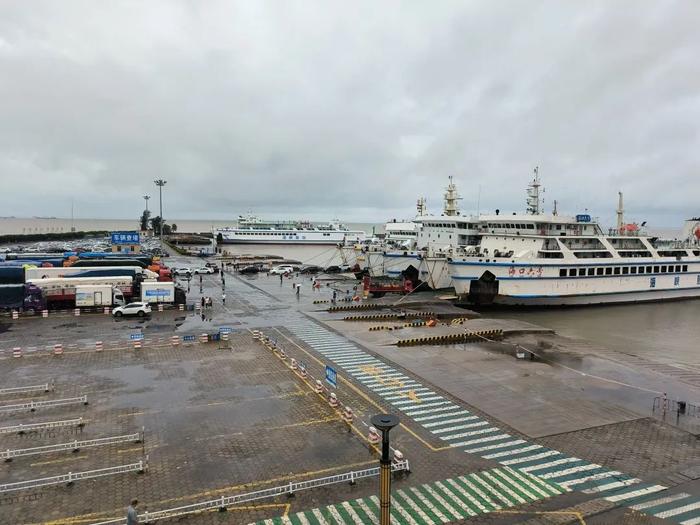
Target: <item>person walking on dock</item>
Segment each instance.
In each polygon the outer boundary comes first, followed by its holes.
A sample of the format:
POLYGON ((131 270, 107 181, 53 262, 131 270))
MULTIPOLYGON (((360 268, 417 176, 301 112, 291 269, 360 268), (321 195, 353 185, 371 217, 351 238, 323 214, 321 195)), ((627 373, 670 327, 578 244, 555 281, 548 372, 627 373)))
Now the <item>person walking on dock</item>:
POLYGON ((225 292, 223 292, 222 295, 222 303, 225 307, 226 296, 225 292))
POLYGON ((282 286, 283 282, 283 276, 284 278, 283 274, 280 274, 280 283, 282 286))
POLYGON ((133 499, 130 504, 127 508, 126 525, 139 525, 138 514, 136 508, 138 504, 138 499, 133 499))
POLYGON ((201 298, 201 309, 204 310, 206 301, 205 302, 205 298, 203 295, 201 298))

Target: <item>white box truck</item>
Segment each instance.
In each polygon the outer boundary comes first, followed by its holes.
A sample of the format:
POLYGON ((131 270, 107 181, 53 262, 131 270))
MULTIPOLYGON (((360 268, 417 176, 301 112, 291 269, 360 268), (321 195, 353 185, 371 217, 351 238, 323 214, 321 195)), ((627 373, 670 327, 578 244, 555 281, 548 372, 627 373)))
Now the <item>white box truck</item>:
POLYGON ((110 285, 78 285, 75 289, 75 307, 92 307, 103 306, 124 305, 126 302, 123 293, 117 288, 110 285))
POLYGON ((141 283, 141 301, 149 303, 175 303, 175 282, 161 282, 145 281, 141 283))

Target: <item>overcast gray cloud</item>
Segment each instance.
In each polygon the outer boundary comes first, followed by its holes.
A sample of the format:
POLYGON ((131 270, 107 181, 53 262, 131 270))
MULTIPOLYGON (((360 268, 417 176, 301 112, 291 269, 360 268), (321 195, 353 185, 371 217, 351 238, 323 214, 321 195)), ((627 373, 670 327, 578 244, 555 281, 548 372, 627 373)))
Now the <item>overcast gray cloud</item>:
POLYGON ((454 176, 464 197, 463 210, 476 212, 479 187, 481 210, 523 210, 523 191, 534 166, 539 164, 549 208, 556 198, 562 211, 588 210, 611 222, 618 189, 624 191, 630 216, 673 227, 689 215, 699 214, 700 39, 696 25, 700 17, 700 3, 690 0, 560 2, 556 1, 324 2, 318 1, 179 2, 3 1, 0 6, 0 215, 68 215, 73 197, 82 217, 131 217, 140 213, 143 192, 156 193, 151 180, 165 177, 168 216, 180 218, 228 218, 249 210, 268 215, 375 221, 411 215, 417 196, 427 196, 430 210, 437 213, 448 174, 454 176))

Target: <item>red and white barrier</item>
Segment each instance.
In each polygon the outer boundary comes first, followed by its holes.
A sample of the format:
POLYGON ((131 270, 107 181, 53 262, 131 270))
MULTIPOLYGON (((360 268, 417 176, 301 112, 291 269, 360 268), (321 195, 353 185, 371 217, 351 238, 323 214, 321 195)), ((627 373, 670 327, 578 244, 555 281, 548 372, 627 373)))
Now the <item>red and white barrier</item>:
POLYGON ((323 393, 323 385, 320 380, 316 380, 315 385, 315 392, 319 394, 323 393))
POLYGON ((103 342, 101 341, 96 341, 95 346, 95 350, 98 351, 102 351, 103 349, 103 342))
POLYGON ((135 340, 133 346, 134 350, 137 350, 142 348, 142 341, 140 340, 135 340))
POLYGON ((174 335, 176 336, 171 336, 171 345, 173 346, 177 346, 180 344, 180 340, 179 336, 174 335))
POLYGON ((80 316, 80 308, 75 308, 74 311, 74 316, 80 316))
POLYGON ((404 461, 404 457, 403 453, 396 449, 395 449, 393 453, 392 462, 393 464, 399 463, 404 461))
POLYGON ((333 408, 337 408, 339 403, 338 404, 338 399, 336 394, 335 393, 331 393, 329 397, 329 405, 333 408))
POLYGON ((377 444, 380 440, 380 436, 378 431, 375 427, 371 426, 370 425, 368 432, 368 441, 373 444, 377 444))
POLYGON ((300 367, 299 369, 301 377, 304 378, 308 377, 307 376, 307 371, 305 367, 300 367))
POLYGON ((200 343, 207 343, 208 341, 208 335, 205 333, 204 333, 200 335, 200 343))
POLYGON ((63 355, 63 345, 60 343, 56 343, 58 344, 54 344, 53 349, 53 354, 57 356, 59 356, 63 355))
POLYGON ((164 310, 163 304, 161 303, 159 304, 158 305, 158 310, 159 312, 163 312, 164 310))
POLYGON ((110 308, 108 307, 104 307, 103 312, 105 315, 109 315, 110 313, 110 308))
POLYGON ((222 332, 220 337, 222 341, 229 341, 229 334, 225 332, 223 334, 222 332))
POLYGON ((13 358, 18 358, 22 357, 22 352, 21 347, 15 347, 14 346, 12 356, 13 354, 13 358))
POLYGON ((278 355, 280 359, 284 361, 287 357, 285 351, 281 348, 279 348, 279 350, 278 355))
POLYGON ((19 317, 19 312, 15 310, 13 310, 12 313, 12 318, 13 320, 17 320, 19 317))
POLYGON ((178 307, 179 311, 184 311, 185 307, 185 305, 180 303, 178 307))
POLYGON ((43 318, 47 318, 49 315, 49 311, 47 309, 43 309, 42 312, 42 316, 43 318))
POLYGON ((344 421, 348 424, 352 424, 354 417, 353 411, 352 410, 349 406, 345 406, 343 412, 342 417, 344 421))
POLYGON ((290 361, 290 366, 292 370, 297 370, 298 368, 297 362, 293 357, 290 361))

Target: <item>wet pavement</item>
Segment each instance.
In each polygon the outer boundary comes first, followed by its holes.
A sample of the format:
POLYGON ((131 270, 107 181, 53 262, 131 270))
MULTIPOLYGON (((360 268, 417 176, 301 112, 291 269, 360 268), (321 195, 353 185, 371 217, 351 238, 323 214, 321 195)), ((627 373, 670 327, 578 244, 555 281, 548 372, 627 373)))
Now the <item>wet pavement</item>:
MULTIPOLYGON (((17 449, 145 431, 145 441, 22 457, 2 465, 1 484, 133 463, 148 458, 146 473, 130 472, 0 495, 0 523, 91 523, 120 516, 132 496, 141 499, 140 511, 159 509, 377 465, 376 456, 366 438, 370 415, 388 410, 400 416, 403 424, 392 432, 392 443, 410 460, 412 474, 396 478, 397 502, 407 514, 397 520, 408 523, 565 523, 586 515, 585 523, 665 523, 653 514, 693 524, 700 492, 687 468, 700 463, 700 449, 693 435, 650 418, 647 408, 657 389, 678 384, 674 377, 589 349, 584 360, 566 348, 566 340, 536 325, 483 318, 470 321, 471 329, 497 327, 515 331, 507 340, 539 350, 541 361, 521 361, 500 343, 397 348, 387 333, 368 330, 370 323, 342 322, 342 316, 325 312, 333 289, 352 294, 353 282, 323 279, 321 291, 313 291, 309 277, 239 276, 225 274, 226 305, 222 301, 222 276, 203 276, 201 295, 198 280, 190 283, 190 301, 205 295, 213 297, 214 307, 203 312, 156 311, 146 320, 116 320, 100 314, 0 321, 0 387, 54 382, 52 393, 0 395, 0 426, 84 417, 85 428, 67 427, 18 435, 0 434, 1 449, 17 449), (328 403, 328 390, 316 395, 314 379, 322 379, 328 363, 339 372, 338 399, 356 413, 351 429, 328 403), (89 404, 4 413, 1 407, 28 399, 48 400, 88 395, 89 404), (221 327, 232 328, 231 341, 170 345, 170 336, 218 332, 221 327), (261 329, 287 351, 285 361, 252 338, 250 329, 261 329), (627 508, 644 498, 660 498, 677 492, 677 506, 654 501, 639 512, 627 508), (564 488, 545 493, 522 473, 564 488), (144 333, 143 349, 135 351, 130 334, 144 333), (480 496, 470 495, 470 483, 496 506, 484 506, 480 496), (291 368, 291 359, 305 364, 307 379, 291 368), (23 358, 12 358, 9 351, 17 345, 25 349, 23 358), (50 355, 54 343, 65 345, 63 356, 50 355), (104 351, 94 349, 96 340, 104 341, 104 351), (298 296, 291 283, 303 283, 298 296)), ((208 512, 180 519, 186 523, 250 523, 290 514, 293 523, 320 522, 313 510, 328 512, 327 522, 371 523, 376 479, 298 492, 295 498, 274 498, 230 509, 227 513, 208 512)), ((429 334, 429 328, 410 328, 413 334, 429 334)))

